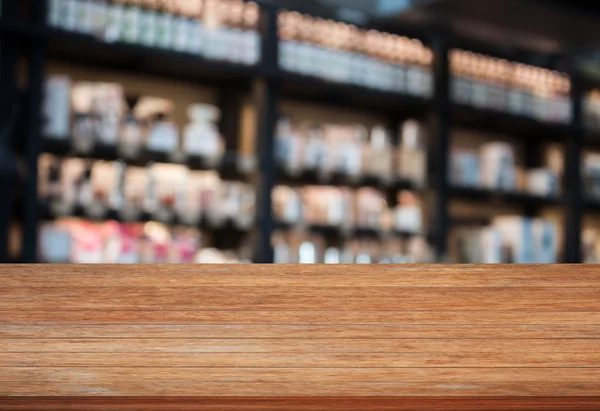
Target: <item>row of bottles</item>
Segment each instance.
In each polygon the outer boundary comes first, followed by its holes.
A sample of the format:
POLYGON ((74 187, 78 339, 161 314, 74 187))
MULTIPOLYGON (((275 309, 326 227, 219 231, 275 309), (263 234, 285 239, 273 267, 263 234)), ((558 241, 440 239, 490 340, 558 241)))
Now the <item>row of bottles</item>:
POLYGON ((62 29, 94 35, 106 42, 121 42, 191 54, 213 59, 249 65, 257 64, 260 60, 261 42, 258 26, 260 15, 260 8, 256 3, 239 0, 82 0, 49 0, 48 24, 62 29))
POLYGON ((278 16, 279 48, 279 65, 285 70, 337 82, 346 83, 393 92, 410 94, 423 97, 431 96, 433 89, 432 74, 431 70, 432 52, 418 40, 380 32, 373 30, 364 30, 352 25, 318 18, 289 11, 281 11, 278 16))

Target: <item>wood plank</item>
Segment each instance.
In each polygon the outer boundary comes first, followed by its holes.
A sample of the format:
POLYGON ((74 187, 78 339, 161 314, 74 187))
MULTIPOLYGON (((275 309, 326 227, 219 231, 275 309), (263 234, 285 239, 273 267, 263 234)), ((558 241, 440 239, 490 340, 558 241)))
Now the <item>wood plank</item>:
POLYGON ((204 339, 240 339, 248 337, 270 339, 274 338, 319 339, 376 339, 389 338, 393 339, 414 338, 467 338, 471 339, 480 338, 484 339, 519 338, 529 339, 536 338, 582 338, 600 339, 600 325, 432 325, 396 324, 368 325, 358 324, 330 325, 216 325, 71 325, 67 327, 60 325, 5 325, 0 328, 0 338, 17 339, 41 339, 105 338, 176 339, 189 338, 198 339, 198 345, 204 339))
POLYGON ((571 367, 596 368, 600 367, 600 352, 553 352, 551 356, 546 352, 527 351, 513 352, 486 352, 482 353, 464 352, 366 353, 281 353, 274 351, 267 353, 193 353, 187 352, 165 353, 161 352, 152 354, 133 352, 103 352, 99 353, 79 352, 24 352, 0 353, 0 367, 134 367, 142 365, 146 367, 325 367, 380 368, 397 368, 401 367, 420 368, 499 367, 571 367))
POLYGON ((190 324, 217 324, 252 325, 283 324, 294 325, 317 324, 431 324, 443 325, 462 324, 466 325, 497 324, 531 324, 560 324, 581 325, 585 324, 596 325, 600 324, 600 311, 454 311, 288 311, 136 311, 0 311, 0 324, 86 324, 90 325, 111 324, 173 324, 177 325, 190 324))
POLYGON ((358 392, 362 396, 475 396, 488 395, 511 396, 537 396, 553 393, 557 396, 600 396, 600 388, 596 382, 600 374, 600 369, 594 368, 458 368, 454 369, 416 368, 343 368, 339 369, 319 368, 96 368, 40 368, 19 367, 15 368, 0 368, 0 395, 82 395, 135 396, 146 395, 191 396, 201 394, 207 396, 229 395, 235 391, 237 395, 282 396, 356 396, 358 392))
MULTIPOLYGON (((377 403, 372 398, 431 397, 435 398, 544 397, 600 397, 600 270, 593 266, 385 266, 164 266, 0 266, 0 410, 9 407, 5 396, 69 396, 86 399, 93 396, 157 399, 163 397, 181 401, 182 409, 200 409, 192 403, 201 397, 294 398, 343 398, 359 396, 373 400, 359 407, 364 411, 376 404, 398 410, 397 403, 377 403)), ((260 398, 255 401, 231 402, 222 409, 267 410, 260 398)), ((123 409, 116 402, 91 409, 123 409)), ((318 401, 311 403, 314 409, 334 409, 318 401)), ((279 403, 279 409, 294 409, 294 403, 279 403)), ((216 402, 204 409, 219 409, 216 402)))
POLYGON ((446 353, 450 355, 458 353, 469 352, 473 354, 507 352, 522 353, 537 352, 548 357, 554 353, 594 353, 600 346, 600 340, 586 339, 419 339, 312 339, 308 340, 298 339, 248 339, 158 339, 59 339, 21 340, 0 339, 0 352, 9 353, 20 352, 41 353, 76 352, 85 353, 204 353, 271 353, 276 346, 276 352, 283 354, 344 353, 408 353, 412 354, 429 353, 446 353))
POLYGON ((363 411, 367 410, 380 411, 413 411, 418 410, 443 411, 597 411, 600 406, 600 397, 488 397, 484 398, 462 397, 443 398, 437 397, 354 397, 350 398, 305 396, 301 397, 176 397, 60 397, 8 397, 0 398, 0 410, 13 411, 79 411, 83 409, 92 409, 96 411, 138 411, 142 409, 150 411, 236 411, 244 410, 265 411, 363 411))
POLYGON ((217 310, 221 309, 257 311, 277 309, 282 310, 419 310, 428 311, 451 310, 469 310, 475 307, 480 310, 545 310, 600 311, 600 288, 491 287, 487 288, 470 287, 441 288, 431 287, 410 288, 398 287, 219 287, 108 287, 0 287, 0 310, 50 310, 59 307, 64 310, 217 310))
POLYGON ((167 286, 184 288, 198 286, 300 286, 349 287, 363 286, 396 287, 426 286, 431 287, 494 287, 517 286, 552 287, 600 287, 600 277, 595 266, 561 265, 545 266, 535 265, 469 265, 468 269, 442 265, 427 266, 426 265, 377 265, 321 266, 315 271, 314 266, 284 265, 220 265, 214 266, 156 265, 148 266, 130 265, 114 266, 110 271, 101 265, 70 265, 18 266, 0 265, 0 275, 3 287, 58 287, 83 286, 102 287, 108 284, 117 287, 146 287, 167 286))
MULTIPOLYGON (((302 368, 268 367, 240 367, 234 368, 204 367, 171 368, 167 367, 102 367, 91 369, 84 367, 0 367, 0 382, 48 380, 50 382, 61 382, 75 380, 101 381, 110 384, 117 380, 130 381, 142 381, 157 380, 174 382, 189 381, 240 382, 247 383, 256 382, 291 383, 301 381, 338 384, 357 382, 382 383, 410 381, 415 382, 446 382, 451 381, 488 383, 495 382, 573 382, 595 381, 600 377, 600 368, 556 368, 548 367, 492 368, 488 367, 470 368, 359 368, 349 367, 345 368, 311 367, 302 368)), ((595 388, 600 391, 600 385, 595 388)))

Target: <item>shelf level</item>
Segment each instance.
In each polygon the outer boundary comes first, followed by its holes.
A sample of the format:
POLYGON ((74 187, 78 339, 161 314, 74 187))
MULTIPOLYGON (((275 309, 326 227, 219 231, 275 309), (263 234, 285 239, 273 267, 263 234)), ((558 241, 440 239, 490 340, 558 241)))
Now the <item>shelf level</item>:
POLYGON ((424 114, 429 106, 429 99, 419 97, 401 93, 381 90, 345 83, 330 81, 310 76, 279 70, 278 74, 281 84, 281 96, 298 100, 351 108, 377 113, 400 114, 407 116, 418 116, 424 114))
POLYGON ((75 152, 72 148, 68 140, 59 140, 47 138, 43 140, 43 152, 59 156, 67 156, 97 160, 115 161, 120 160, 124 161, 127 165, 131 166, 146 167, 150 162, 163 163, 179 164, 187 166, 191 170, 209 171, 212 170, 218 171, 222 178, 233 180, 243 180, 247 178, 249 173, 244 172, 241 164, 240 157, 234 153, 226 153, 219 162, 209 159, 195 156, 182 159, 182 161, 174 161, 170 159, 168 154, 159 152, 143 151, 138 158, 124 158, 120 156, 116 147, 107 145, 97 144, 89 154, 75 152))
POLYGON ((252 79, 261 74, 260 64, 251 66, 223 61, 211 60, 198 55, 152 47, 145 47, 140 45, 123 43, 108 43, 91 35, 78 33, 57 28, 45 27, 43 32, 48 44, 48 56, 53 59, 59 59, 79 63, 85 63, 107 69, 127 70, 131 72, 174 77, 207 84, 245 85, 249 85, 252 79))
POLYGON ((539 206, 539 207, 560 205, 562 202, 560 198, 542 196, 519 192, 498 191, 484 188, 468 187, 455 186, 450 186, 450 194, 452 198, 466 200, 471 200, 490 203, 490 205, 509 204, 514 204, 526 206, 539 206))
POLYGON ((338 226, 318 224, 301 224, 299 225, 281 221, 276 222, 276 228, 282 230, 300 229, 309 231, 309 232, 321 235, 326 238, 346 239, 359 238, 371 238, 376 239, 381 238, 392 237, 409 238, 423 236, 423 234, 397 230, 388 231, 374 228, 349 228, 338 226))
POLYGON ((303 170, 296 174, 291 172, 284 167, 280 166, 277 169, 277 184, 282 184, 294 186, 322 185, 329 186, 346 186, 352 188, 371 187, 386 190, 392 190, 396 191, 405 190, 418 190, 415 184, 408 180, 402 179, 396 179, 391 181, 387 181, 376 176, 364 176, 352 177, 342 173, 336 172, 329 175, 325 176, 314 170, 303 170))
POLYGON ((459 127, 472 128, 484 131, 504 134, 516 137, 524 137, 538 141, 547 142, 557 142, 564 141, 570 136, 570 126, 566 124, 540 121, 536 119, 496 110, 474 107, 462 104, 453 103, 452 108, 452 122, 454 126, 459 127))
POLYGON ((140 217, 131 220, 124 218, 116 210, 106 210, 106 213, 102 215, 91 215, 81 206, 75 206, 72 213, 68 215, 58 215, 52 212, 50 206, 44 202, 40 202, 39 207, 41 219, 48 221, 63 218, 80 218, 92 221, 115 221, 121 223, 144 223, 153 221, 174 226, 184 226, 207 231, 220 232, 234 238, 238 237, 248 232, 254 228, 254 224, 249 227, 243 227, 230 219, 226 219, 220 222, 213 222, 206 218, 202 218, 199 224, 191 224, 183 222, 175 213, 170 221, 162 221, 154 217, 148 212, 141 212, 140 217))

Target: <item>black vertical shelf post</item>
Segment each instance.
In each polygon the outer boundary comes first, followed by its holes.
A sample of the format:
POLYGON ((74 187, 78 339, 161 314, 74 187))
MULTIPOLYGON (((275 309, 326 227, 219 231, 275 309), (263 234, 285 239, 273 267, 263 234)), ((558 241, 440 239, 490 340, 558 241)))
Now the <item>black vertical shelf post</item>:
MULTIPOLYGON (((19 52, 17 39, 10 33, 3 33, 0 39, 0 143, 0 195, 3 200, 0 206, 0 263, 8 262, 8 238, 13 216, 13 201, 19 177, 14 152, 15 117, 18 99, 18 93, 16 75, 16 66, 19 52)), ((3 20, 16 21, 18 12, 16 1, 5 1, 1 4, 3 20)))
POLYGON ((240 123, 242 112, 242 105, 238 90, 231 87, 224 86, 219 88, 218 99, 218 106, 221 112, 219 123, 219 128, 220 132, 223 136, 225 145, 225 152, 228 153, 232 152, 237 154, 239 145, 239 139, 240 123))
MULTIPOLYGON (((23 252, 22 259, 24 263, 36 263, 39 211, 37 190, 38 182, 38 160, 41 150, 41 125, 42 121, 41 110, 43 98, 46 44, 45 38, 41 38, 31 43, 28 59, 28 95, 27 106, 28 118, 26 134, 26 153, 27 175, 25 187, 24 218, 23 243, 22 248, 23 252)), ((46 2, 41 0, 32 2, 34 25, 44 26, 46 19, 46 2)))
POLYGON ((429 142, 432 146, 435 170, 433 183, 436 190, 436 200, 434 208, 435 240, 434 244, 437 261, 445 261, 448 253, 448 237, 450 221, 449 214, 449 190, 448 173, 450 149, 449 138, 451 117, 450 96, 449 92, 450 84, 449 51, 447 42, 443 35, 438 34, 433 41, 434 58, 433 62, 434 94, 432 102, 431 125, 431 138, 429 142))
POLYGON ((277 12, 276 8, 266 6, 263 11, 261 21, 261 33, 263 37, 262 46, 262 65, 264 77, 256 80, 254 86, 254 97, 258 115, 257 125, 258 129, 258 140, 259 178, 257 190, 257 216, 259 229, 255 252, 255 263, 273 263, 273 253, 271 241, 272 235, 275 225, 272 210, 272 193, 275 183, 275 129, 278 117, 277 110, 277 105, 279 84, 276 76, 278 67, 278 51, 277 12))
POLYGON ((572 113, 570 127, 570 133, 567 137, 565 155, 565 195, 564 242, 564 263, 581 263, 581 252, 582 215, 584 210, 582 177, 581 172, 582 147, 584 135, 583 118, 583 89, 582 80, 578 71, 571 65, 570 76, 571 88, 572 113))

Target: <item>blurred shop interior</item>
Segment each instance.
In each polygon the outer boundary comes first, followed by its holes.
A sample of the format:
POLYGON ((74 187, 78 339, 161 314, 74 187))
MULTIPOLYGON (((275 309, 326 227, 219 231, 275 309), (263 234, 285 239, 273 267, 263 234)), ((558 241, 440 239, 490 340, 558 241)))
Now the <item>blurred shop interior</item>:
POLYGON ((600 6, 593 2, 536 0, 113 0, 3 0, 0 8, 0 262, 41 263, 592 263, 600 262, 600 6))

